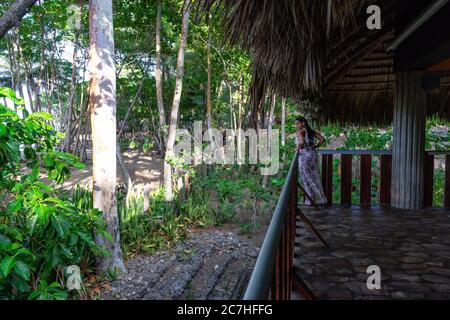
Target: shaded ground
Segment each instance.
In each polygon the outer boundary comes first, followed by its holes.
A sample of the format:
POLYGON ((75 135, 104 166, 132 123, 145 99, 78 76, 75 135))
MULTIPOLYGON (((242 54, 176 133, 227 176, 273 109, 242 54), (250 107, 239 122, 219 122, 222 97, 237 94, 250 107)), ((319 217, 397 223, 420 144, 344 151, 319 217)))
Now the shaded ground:
POLYGON ((331 249, 325 249, 301 222, 298 222, 297 254, 296 263, 304 280, 308 283, 319 299, 450 299, 450 210, 412 211, 380 208, 362 209, 358 207, 343 209, 334 207, 320 211, 315 211, 309 208, 303 208, 307 216, 330 244, 331 249), (369 276, 366 272, 369 265, 378 265, 381 270, 381 290, 367 290, 366 282, 369 276))
POLYGON ((205 230, 193 234, 185 240, 178 242, 172 250, 162 252, 149 256, 142 256, 129 260, 127 266, 128 273, 120 280, 111 283, 112 291, 103 292, 102 299, 129 299, 138 300, 171 299, 202 300, 211 299, 224 300, 240 299, 247 284, 259 251, 251 243, 241 240, 233 233, 226 233, 215 230, 205 230))

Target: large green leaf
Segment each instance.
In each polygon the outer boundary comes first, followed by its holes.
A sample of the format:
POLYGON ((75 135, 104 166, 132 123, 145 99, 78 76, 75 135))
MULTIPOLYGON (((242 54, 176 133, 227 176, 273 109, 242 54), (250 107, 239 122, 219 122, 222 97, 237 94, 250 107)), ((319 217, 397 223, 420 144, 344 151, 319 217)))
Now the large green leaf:
POLYGON ((4 87, 0 87, 0 97, 5 97, 11 99, 14 103, 18 105, 23 105, 25 100, 17 98, 16 94, 15 93, 11 88, 4 87))
POLYGON ((7 211, 9 214, 13 214, 19 211, 22 207, 22 203, 19 199, 15 199, 8 204, 7 211))
POLYGON ((31 113, 30 118, 38 118, 40 119, 49 121, 53 119, 53 117, 50 113, 46 112, 36 112, 32 114, 31 113))
POLYGON ((15 265, 15 257, 14 256, 10 256, 3 258, 0 262, 0 269, 4 277, 7 277, 15 265))
POLYGON ((64 237, 67 233, 69 228, 69 224, 66 220, 61 217, 59 217, 55 214, 52 214, 50 218, 53 227, 60 237, 64 237))
POLYGON ((27 264, 24 262, 20 260, 17 260, 14 267, 14 270, 16 274, 25 280, 29 280, 30 278, 30 270, 27 264))
POLYGON ((4 247, 2 248, 9 247, 11 244, 11 240, 9 238, 2 234, 0 234, 0 247, 4 247))
POLYGON ((28 228, 29 229, 31 234, 35 233, 34 232, 35 227, 37 222, 38 216, 39 215, 33 215, 28 219, 26 223, 28 228))
POLYGON ((7 132, 7 128, 6 125, 5 125, 1 123, 0 124, 0 137, 5 136, 7 132))

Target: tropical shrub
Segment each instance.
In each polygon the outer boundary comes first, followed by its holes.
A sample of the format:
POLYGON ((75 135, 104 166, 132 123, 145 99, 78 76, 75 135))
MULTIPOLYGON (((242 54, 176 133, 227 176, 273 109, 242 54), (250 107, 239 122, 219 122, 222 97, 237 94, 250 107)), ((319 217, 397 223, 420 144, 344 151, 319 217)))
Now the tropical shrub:
POLYGON ((67 299, 68 293, 63 289, 65 277, 64 272, 66 265, 87 265, 89 257, 98 254, 106 254, 105 250, 94 243, 93 231, 107 236, 100 212, 94 209, 78 208, 71 200, 62 198, 53 185, 63 183, 70 175, 70 168, 82 168, 83 164, 74 156, 57 150, 56 146, 63 136, 57 132, 48 123, 53 117, 44 111, 31 114, 21 107, 24 101, 17 99, 12 89, 0 88, 0 97, 6 97, 18 105, 23 114, 22 118, 14 111, 0 104, 0 298, 7 299, 15 298, 44 299, 67 299), (46 184, 41 181, 43 177, 41 171, 45 172, 51 184, 46 184), (23 145, 25 164, 21 161, 20 150, 23 145))

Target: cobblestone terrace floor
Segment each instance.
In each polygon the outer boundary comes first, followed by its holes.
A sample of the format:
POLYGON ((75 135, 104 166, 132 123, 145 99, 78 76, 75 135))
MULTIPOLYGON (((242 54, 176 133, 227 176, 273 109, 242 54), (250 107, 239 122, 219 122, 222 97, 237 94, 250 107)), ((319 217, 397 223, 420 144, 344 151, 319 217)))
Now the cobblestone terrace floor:
POLYGON ((302 207, 303 211, 330 244, 331 249, 325 249, 302 222, 298 221, 298 232, 295 264, 299 269, 303 279, 308 283, 319 299, 450 299, 450 210, 434 209, 419 211, 409 211, 378 207, 367 209, 355 207, 345 209, 334 207, 317 211, 308 207, 302 207), (367 290, 366 282, 369 276, 366 272, 369 265, 378 265, 381 270, 381 290, 367 290))

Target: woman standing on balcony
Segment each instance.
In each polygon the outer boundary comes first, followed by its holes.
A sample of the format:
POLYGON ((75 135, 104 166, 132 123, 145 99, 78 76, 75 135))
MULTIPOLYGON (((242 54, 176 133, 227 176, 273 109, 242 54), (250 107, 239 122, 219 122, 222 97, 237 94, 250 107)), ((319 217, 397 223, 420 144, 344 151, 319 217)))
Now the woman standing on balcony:
MULTIPOLYGON (((325 141, 324 137, 319 133, 310 127, 305 117, 297 117, 295 121, 296 127, 297 128, 296 137, 297 151, 299 151, 299 173, 302 179, 306 193, 312 198, 317 205, 325 205, 327 201, 319 175, 318 162, 318 157, 315 149, 322 145, 325 141), (316 137, 319 140, 319 144, 315 144, 316 137)), ((313 205, 306 196, 305 205, 313 205)))

